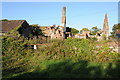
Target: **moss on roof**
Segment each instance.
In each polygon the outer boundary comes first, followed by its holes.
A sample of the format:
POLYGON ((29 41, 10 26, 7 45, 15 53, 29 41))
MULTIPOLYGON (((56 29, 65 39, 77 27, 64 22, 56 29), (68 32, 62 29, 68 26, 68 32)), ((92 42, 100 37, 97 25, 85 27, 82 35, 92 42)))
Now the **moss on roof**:
POLYGON ((0 30, 0 31, 4 32, 8 32, 12 30, 16 27, 17 27, 25 22, 27 20, 10 20, 6 21, 0 21, 0 24, 1 24, 3 25, 0 25, 0 28, 1 26, 0 30))

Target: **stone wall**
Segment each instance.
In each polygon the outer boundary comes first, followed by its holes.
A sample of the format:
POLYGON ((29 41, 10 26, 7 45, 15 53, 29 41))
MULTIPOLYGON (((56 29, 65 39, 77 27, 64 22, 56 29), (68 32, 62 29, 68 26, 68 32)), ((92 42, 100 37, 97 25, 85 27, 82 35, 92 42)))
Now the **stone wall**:
POLYGON ((39 27, 41 28, 44 35, 51 38, 52 39, 63 39, 64 35, 63 30, 63 28, 59 26, 50 26, 48 27, 39 27))
POLYGON ((57 26, 53 25, 53 26, 44 27, 40 27, 40 28, 45 36, 50 38, 53 39, 66 39, 67 37, 71 37, 71 28, 66 28, 66 32, 64 32, 64 27, 62 26, 57 26))

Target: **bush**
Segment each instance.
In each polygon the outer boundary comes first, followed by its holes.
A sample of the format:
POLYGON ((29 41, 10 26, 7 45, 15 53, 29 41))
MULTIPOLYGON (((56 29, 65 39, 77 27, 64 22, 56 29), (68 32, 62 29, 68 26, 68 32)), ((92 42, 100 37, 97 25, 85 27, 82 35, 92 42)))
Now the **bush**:
MULTIPOLYGON (((83 69, 85 71, 89 69, 85 67, 82 67, 83 65, 85 66, 86 64, 86 62, 102 63, 104 62, 108 63, 113 62, 117 62, 117 60, 120 56, 120 55, 114 52, 111 52, 107 45, 102 46, 104 47, 97 48, 96 46, 97 42, 94 42, 90 40, 84 39, 75 39, 69 38, 65 40, 51 40, 49 45, 49 42, 48 45, 40 45, 37 50, 33 50, 28 47, 25 46, 28 44, 33 44, 31 43, 35 40, 28 40, 21 36, 18 36, 13 38, 11 37, 3 37, 2 40, 3 48, 2 46, 3 59, 3 75, 5 78, 17 75, 29 72, 32 72, 40 70, 40 71, 46 69, 51 70, 52 73, 54 71, 52 70, 58 71, 61 70, 70 73, 75 73, 77 70, 80 74, 80 71, 78 71, 78 68, 83 69), (73 64, 71 64, 71 62, 64 66, 62 67, 58 70, 58 68, 57 67, 60 65, 56 65, 56 69, 55 67, 50 67, 49 64, 51 64, 54 66, 55 62, 56 63, 63 60, 72 60, 73 62, 73 64), (78 63, 80 63, 80 65, 77 65, 69 68, 69 66, 77 64, 78 63), (48 69, 49 68, 51 69, 48 69)), ((45 40, 43 39, 40 40, 35 42, 39 43, 41 42, 43 43, 47 43, 43 41, 45 40)), ((103 42, 103 44, 106 44, 106 42, 103 42)), ((91 72, 89 73, 93 73, 95 72, 91 72)), ((66 62, 65 62, 65 64, 68 63, 66 62)), ((65 65, 64 64, 64 63, 61 64, 65 65)), ((98 71, 97 68, 96 71, 98 71)), ((73 76, 75 75, 70 75, 73 76)), ((47 72, 46 70, 45 72, 47 72)), ((85 76, 84 74, 83 76, 85 76)))

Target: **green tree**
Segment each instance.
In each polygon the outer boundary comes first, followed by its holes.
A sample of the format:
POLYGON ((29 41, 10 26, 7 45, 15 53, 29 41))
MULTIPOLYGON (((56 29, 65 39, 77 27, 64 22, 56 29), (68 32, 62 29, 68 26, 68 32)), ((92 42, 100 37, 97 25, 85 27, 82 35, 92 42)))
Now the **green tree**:
POLYGON ((34 37, 35 36, 43 35, 42 32, 42 31, 39 27, 38 25, 30 25, 30 27, 32 27, 34 37))
POLYGON ((92 35, 94 35, 101 30, 98 28, 97 27, 97 26, 94 27, 92 27, 91 32, 92 35))
POLYGON ((116 24, 115 24, 112 29, 111 36, 109 36, 114 38, 114 35, 117 29, 120 29, 120 23, 116 24))
POLYGON ((0 21, 8 21, 8 19, 3 19, 1 20, 0 21))
POLYGON ((81 32, 82 31, 91 31, 87 28, 82 28, 81 32))
POLYGON ((91 31, 87 28, 82 28, 80 31, 81 35, 82 33, 82 31, 91 31))
POLYGON ((71 32, 73 36, 74 35, 78 33, 80 31, 74 28, 71 28, 71 32))

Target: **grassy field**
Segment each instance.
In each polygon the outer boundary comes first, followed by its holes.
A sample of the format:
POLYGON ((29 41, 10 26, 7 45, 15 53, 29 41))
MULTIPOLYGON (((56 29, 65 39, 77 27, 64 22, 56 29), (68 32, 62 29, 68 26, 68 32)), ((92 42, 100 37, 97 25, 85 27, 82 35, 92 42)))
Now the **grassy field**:
MULTIPOLYGON (((110 50, 108 47, 108 45, 105 45, 106 41, 100 43, 104 44, 102 48, 96 48, 96 44, 99 44, 96 42, 91 40, 81 39, 73 39, 69 38, 65 40, 57 40, 46 42, 42 42, 44 43, 51 44, 49 45, 45 46, 45 45, 38 46, 38 49, 36 50, 31 49, 31 48, 25 45, 32 43, 33 43, 31 39, 31 41, 23 38, 21 37, 12 38, 10 37, 6 37, 2 38, 3 45, 2 49, 3 61, 3 69, 2 67, 3 75, 3 79, 14 78, 119 78, 120 76, 119 71, 120 73, 120 61, 117 60, 120 56, 118 53, 114 52, 110 52, 110 50)), ((37 41, 40 42, 41 40, 37 41)))
POLYGON ((4 75, 3 73, 3 78, 119 78, 120 74, 119 75, 120 69, 120 64, 118 63, 93 63, 83 60, 76 61, 72 60, 62 60, 58 61, 54 60, 51 60, 47 61, 40 62, 37 64, 31 64, 31 66, 27 66, 27 65, 23 67, 24 66, 21 66, 13 68, 9 68, 5 71, 3 71, 4 75))

